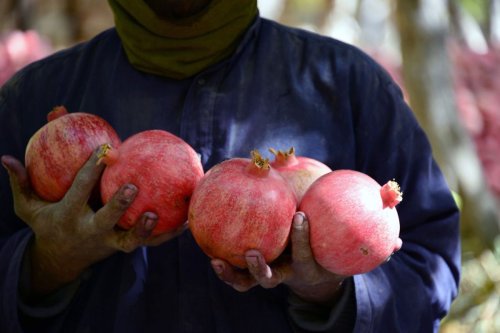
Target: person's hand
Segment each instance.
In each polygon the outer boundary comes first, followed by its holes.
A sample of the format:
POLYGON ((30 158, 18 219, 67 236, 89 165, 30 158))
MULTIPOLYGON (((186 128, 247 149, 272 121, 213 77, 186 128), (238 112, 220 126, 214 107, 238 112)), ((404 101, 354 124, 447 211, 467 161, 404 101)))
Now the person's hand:
POLYGON ((89 198, 100 177, 105 165, 97 163, 99 156, 99 148, 79 171, 71 187, 60 202, 51 203, 40 199, 31 188, 27 172, 21 162, 10 156, 2 156, 1 161, 9 174, 14 203, 15 213, 34 231, 34 240, 30 243, 29 254, 31 261, 31 292, 35 295, 47 294, 72 281, 93 264, 118 251, 130 252, 142 245, 158 245, 178 235, 186 228, 186 224, 173 232, 150 238, 150 234, 157 222, 157 216, 150 212, 144 213, 134 228, 127 230, 120 230, 114 226, 133 201, 138 190, 133 184, 125 184, 106 205, 94 212, 88 204, 89 198))
POLYGON ((294 215, 291 236, 291 256, 281 255, 271 266, 267 265, 264 258, 260 252, 255 250, 250 250, 245 253, 248 270, 242 270, 234 267, 220 259, 212 259, 211 263, 214 270, 220 279, 239 291, 246 291, 255 286, 259 285, 265 288, 272 288, 282 283, 288 286, 290 290, 305 301, 324 304, 334 304, 342 291, 341 284, 346 277, 334 274, 321 267, 314 259, 309 241, 309 225, 305 213, 299 212, 294 215))

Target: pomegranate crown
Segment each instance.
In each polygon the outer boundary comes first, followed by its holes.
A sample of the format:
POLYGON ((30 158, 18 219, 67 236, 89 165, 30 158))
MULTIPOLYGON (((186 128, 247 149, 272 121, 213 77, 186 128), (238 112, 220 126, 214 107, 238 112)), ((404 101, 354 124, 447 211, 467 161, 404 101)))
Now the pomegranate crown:
POLYGON ((288 151, 276 150, 273 148, 269 148, 269 150, 275 157, 275 159, 273 163, 273 166, 279 166, 277 167, 285 166, 289 166, 297 163, 297 159, 295 153, 295 148, 292 146, 288 151))
POLYGON ((111 165, 115 163, 118 159, 119 155, 118 151, 111 146, 110 144, 107 143, 103 144, 99 147, 98 156, 98 160, 96 164, 98 165, 102 163, 106 164, 107 165, 111 165))
POLYGON ((285 159, 286 159, 291 156, 295 155, 295 148, 292 146, 288 151, 278 150, 277 150, 273 148, 269 148, 269 151, 278 158, 285 159))
POLYGON ((402 201, 402 197, 403 193, 400 191, 400 187, 398 183, 396 181, 392 180, 391 180, 381 187, 380 192, 384 207, 388 207, 393 208, 402 201))
POLYGON ((263 158, 259 151, 256 149, 255 149, 251 151, 252 162, 254 163, 255 167, 256 166, 260 169, 266 170, 270 169, 269 160, 270 159, 264 158, 263 158))
POLYGON ((55 106, 47 115, 47 121, 49 122, 65 115, 68 114, 68 109, 67 111, 66 107, 61 105, 62 106, 55 106))

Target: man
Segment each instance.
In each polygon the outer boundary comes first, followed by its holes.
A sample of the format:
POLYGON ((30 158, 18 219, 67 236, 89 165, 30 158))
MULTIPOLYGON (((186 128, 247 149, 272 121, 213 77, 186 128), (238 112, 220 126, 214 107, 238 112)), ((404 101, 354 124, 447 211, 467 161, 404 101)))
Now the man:
POLYGON ((24 68, 0 92, 0 153, 7 173, 1 173, 0 248, 0 331, 6 332, 436 332, 457 291, 460 264, 458 211, 443 177, 432 157, 429 143, 393 81, 374 61, 355 48, 335 40, 277 24, 259 17, 256 1, 206 0, 177 1, 171 0, 109 0, 117 26, 88 41, 24 68), (218 258, 211 260, 199 249, 185 226, 174 232, 154 238, 148 237, 157 220, 153 212, 145 212, 133 230, 119 231, 113 227, 139 190, 134 184, 125 184, 108 204, 93 211, 86 202, 104 167, 96 164, 97 151, 81 169, 71 189, 60 202, 46 203, 33 196, 22 162, 25 147, 32 134, 45 123, 46 113, 55 105, 64 105, 71 111, 93 112, 109 121, 123 139, 142 130, 160 128, 181 136, 200 154, 205 170, 224 159, 247 156, 252 149, 296 147, 297 153, 315 158, 335 169, 356 169, 383 183, 396 178, 404 192, 404 201, 397 207, 401 223, 402 248, 390 260, 368 273, 345 278, 326 271, 316 264, 310 250, 307 217, 299 211, 294 217, 290 243, 291 259, 283 265, 266 264, 259 252, 249 249, 246 256, 249 271, 238 270, 218 258))

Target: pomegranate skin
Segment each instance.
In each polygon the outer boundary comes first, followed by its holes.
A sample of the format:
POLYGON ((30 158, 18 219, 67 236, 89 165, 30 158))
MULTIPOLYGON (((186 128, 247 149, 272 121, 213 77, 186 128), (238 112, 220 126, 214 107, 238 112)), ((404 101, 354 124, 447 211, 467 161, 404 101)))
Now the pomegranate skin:
POLYGON ((192 147, 180 138, 166 131, 160 130, 148 130, 136 134, 126 139, 118 149, 107 153, 103 158, 103 162, 107 165, 101 178, 100 190, 103 202, 107 203, 119 188, 126 183, 131 183, 138 187, 138 192, 134 200, 117 224, 124 229, 131 229, 145 211, 154 212, 158 217, 158 221, 150 236, 155 236, 172 231, 187 221, 187 215, 190 198, 197 183, 202 177, 204 173, 200 159, 192 147))
POLYGON ((268 264, 276 259, 283 251, 287 245, 293 216, 296 210, 297 204, 295 196, 291 188, 278 172, 269 167, 267 160, 260 164, 248 158, 233 158, 220 163, 209 170, 194 191, 189 210, 189 227, 196 241, 200 247, 209 257, 222 259, 239 268, 246 268, 245 252, 251 249, 260 251, 268 264))
POLYGON ((400 228, 398 215, 395 207, 402 199, 398 184, 391 181, 382 187, 371 177, 363 173, 352 170, 336 170, 321 177, 311 186, 304 196, 299 208, 308 217, 310 228, 310 240, 312 251, 317 262, 326 269, 339 275, 348 276, 369 272, 387 260, 402 244, 399 234, 400 228))
POLYGON ((300 203, 304 194, 314 181, 323 175, 332 171, 332 169, 325 164, 315 159, 303 156, 296 155, 294 147, 291 147, 289 151, 286 152, 281 150, 277 151, 271 148, 270 151, 275 155, 275 159, 271 164, 272 167, 280 172, 283 177, 287 180, 292 187, 297 197, 297 201, 300 203))
POLYGON ((95 149, 106 143, 118 147, 121 142, 113 127, 103 119, 95 115, 81 112, 69 113, 63 105, 55 108, 47 115, 48 122, 31 137, 27 145, 25 153, 25 164, 32 188, 39 197, 50 202, 55 202, 61 200, 73 182, 78 171, 84 165, 95 149))

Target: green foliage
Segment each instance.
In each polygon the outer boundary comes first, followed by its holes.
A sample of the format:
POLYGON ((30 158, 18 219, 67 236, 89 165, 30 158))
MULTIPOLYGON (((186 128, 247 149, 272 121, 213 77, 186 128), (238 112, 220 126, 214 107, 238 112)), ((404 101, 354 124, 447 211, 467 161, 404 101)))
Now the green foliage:
MULTIPOLYGON (((489 0, 460 0, 461 3, 464 9, 469 12, 472 16, 482 24, 486 21, 488 13, 488 4, 489 0)), ((452 1, 457 1, 455 0, 449 0, 452 1)))

